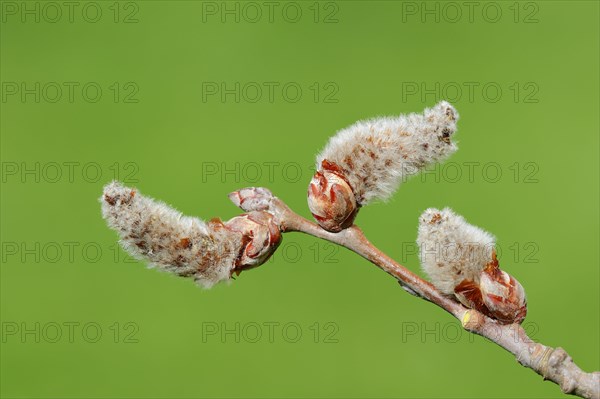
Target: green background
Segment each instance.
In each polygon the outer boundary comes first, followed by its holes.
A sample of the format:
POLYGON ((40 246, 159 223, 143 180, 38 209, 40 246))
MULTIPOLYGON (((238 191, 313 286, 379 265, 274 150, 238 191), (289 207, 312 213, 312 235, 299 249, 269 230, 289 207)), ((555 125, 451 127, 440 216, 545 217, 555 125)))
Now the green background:
POLYGON ((389 203, 364 207, 357 220, 372 242, 413 270, 420 269, 414 248, 418 215, 426 208, 449 206, 497 236, 503 268, 518 278, 528 293, 529 311, 525 324, 536 340, 566 349, 584 370, 599 370, 599 100, 599 7, 596 1, 479 2, 471 21, 462 2, 460 19, 444 2, 287 2, 278 2, 271 23, 264 2, 257 2, 264 14, 254 23, 254 11, 237 2, 147 1, 114 3, 101 1, 102 18, 94 24, 81 17, 86 2, 79 3, 70 22, 66 13, 54 24, 55 11, 40 4, 40 22, 30 15, 21 20, 23 3, 4 2, 1 29, 1 154, 3 169, 1 216, 2 263, 1 272, 1 393, 3 397, 158 397, 474 397, 561 397, 560 388, 517 364, 510 354, 481 338, 460 331, 459 323, 440 309, 404 293, 393 279, 356 255, 307 236, 290 233, 270 263, 240 276, 235 282, 205 292, 190 281, 145 268, 114 247, 116 235, 103 224, 97 200, 105 183, 117 177, 193 216, 229 218, 239 213, 225 196, 231 191, 250 184, 267 186, 307 218, 305 193, 315 155, 333 132, 362 118, 420 111, 446 96, 460 112, 458 140, 460 149, 443 167, 407 181, 389 203), (205 82, 246 87, 237 103, 233 95, 202 97, 205 82), (53 83, 77 82, 72 102, 64 91, 56 103, 53 83), (240 8, 240 18, 202 13, 211 6, 240 8), (239 322, 241 337, 202 334, 210 326, 233 329, 239 322), (278 84, 271 102, 266 89, 257 102, 251 82, 278 84), (80 88, 93 81, 103 89, 97 103, 83 96, 80 88), (281 88, 291 82, 303 90, 297 102, 283 96, 281 88), (40 99, 11 91, 40 82, 40 99), (102 335, 94 344, 95 329, 82 333, 84 325, 100 326, 102 335), (77 323, 71 343, 64 323, 77 323), (277 323, 271 343, 264 323, 277 323), (301 338, 295 343, 296 329, 283 330, 283 325, 300 327, 301 338), (303 11, 299 22, 291 22, 297 6, 303 11), (52 342, 56 325, 62 326, 58 342, 52 342), (257 325, 261 326, 262 337, 253 343, 257 325), (72 180, 65 162, 74 162, 72 180), (422 18, 423 6, 435 11, 422 18))

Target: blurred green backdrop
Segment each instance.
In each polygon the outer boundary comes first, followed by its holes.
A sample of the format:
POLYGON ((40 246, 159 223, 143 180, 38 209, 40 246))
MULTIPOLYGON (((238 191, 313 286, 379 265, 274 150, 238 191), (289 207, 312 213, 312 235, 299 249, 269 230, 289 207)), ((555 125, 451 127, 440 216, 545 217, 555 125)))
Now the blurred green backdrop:
POLYGON ((225 195, 242 186, 265 185, 307 217, 305 194, 315 154, 335 131, 365 117, 419 111, 443 98, 453 101, 461 115, 458 137, 460 150, 446 163, 406 182, 390 203, 365 207, 357 219, 373 243, 415 271, 419 269, 415 246, 417 218, 424 208, 449 206, 498 237, 502 266, 524 284, 530 301, 526 327, 537 341, 564 347, 584 370, 599 370, 599 61, 598 1, 399 2, 389 1, 292 2, 106 1, 72 3, 3 1, 1 32, 1 147, 2 169, 1 216, 1 395, 8 398, 247 397, 453 397, 458 398, 561 397, 560 388, 516 364, 514 358, 497 346, 461 331, 458 322, 436 307, 405 294, 395 281, 358 256, 307 236, 288 235, 271 262, 241 276, 233 284, 204 291, 191 282, 149 269, 125 256, 101 218, 97 200, 105 183, 116 177, 192 216, 229 218, 239 213, 225 195))

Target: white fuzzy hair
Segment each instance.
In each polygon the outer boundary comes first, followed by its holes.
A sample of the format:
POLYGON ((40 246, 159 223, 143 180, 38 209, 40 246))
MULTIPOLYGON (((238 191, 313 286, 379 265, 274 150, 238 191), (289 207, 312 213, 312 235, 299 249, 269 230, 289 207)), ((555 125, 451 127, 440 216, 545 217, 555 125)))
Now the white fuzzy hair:
POLYGON ((179 212, 163 203, 141 195, 137 190, 126 187, 118 182, 113 182, 105 186, 103 195, 100 199, 102 206, 102 214, 109 226, 119 234, 121 244, 126 251, 138 259, 149 261, 150 265, 186 277, 193 277, 196 282, 208 288, 220 281, 229 280, 238 252, 241 247, 241 234, 207 224, 198 218, 184 216, 179 212))
POLYGON ((492 252, 495 246, 495 238, 489 233, 477 227, 467 223, 465 219, 448 208, 441 210, 429 208, 420 216, 417 241, 421 265, 433 284, 442 292, 449 295, 454 293, 454 288, 464 280, 471 280, 478 284, 482 270, 492 259, 492 252))
POLYGON ((387 200, 407 177, 417 173, 428 164, 444 160, 457 150, 457 145, 449 139, 457 131, 456 123, 459 117, 457 111, 445 100, 432 107, 425 109, 422 114, 411 114, 392 117, 381 117, 358 122, 336 133, 317 157, 317 169, 321 171, 321 161, 326 160, 334 163, 343 169, 344 175, 353 189, 357 202, 362 206, 375 199, 387 200))

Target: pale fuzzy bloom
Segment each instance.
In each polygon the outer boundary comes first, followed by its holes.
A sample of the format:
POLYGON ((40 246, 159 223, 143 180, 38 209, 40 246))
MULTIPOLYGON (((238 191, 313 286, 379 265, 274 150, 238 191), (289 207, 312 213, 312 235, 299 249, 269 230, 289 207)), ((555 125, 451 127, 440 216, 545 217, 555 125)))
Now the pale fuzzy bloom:
POLYGON ((523 321, 527 312, 525 292, 520 283, 507 273, 500 269, 495 250, 495 239, 491 234, 466 222, 463 217, 446 208, 442 211, 431 208, 421 214, 417 240, 422 267, 435 287, 446 295, 452 295, 467 307, 477 310, 503 324, 519 323, 523 321))
POLYGON ((457 145, 450 139, 457 129, 456 125, 459 115, 452 105, 444 100, 433 107, 425 109, 422 114, 414 113, 392 117, 381 117, 358 122, 340 131, 330 139, 327 145, 317 157, 317 170, 324 171, 323 160, 335 165, 336 172, 342 175, 352 189, 358 205, 364 205, 375 199, 387 200, 405 178, 417 173, 427 165, 444 160, 457 150, 457 145))
POLYGON ((102 213, 109 226, 119 234, 123 248, 137 258, 149 261, 151 265, 184 277, 191 277, 207 289, 220 281, 229 280, 233 272, 238 272, 246 268, 254 266, 267 259, 279 242, 279 237, 269 240, 269 228, 265 234, 261 229, 260 221, 271 222, 260 212, 251 217, 252 213, 235 218, 225 224, 217 219, 207 223, 197 218, 186 216, 163 203, 141 195, 137 190, 126 187, 116 181, 105 186, 103 195, 100 199, 102 206, 102 213), (257 232, 260 242, 254 243, 251 229, 257 232), (248 221, 250 229, 244 230, 244 220, 248 221))
POLYGON ((495 239, 491 234, 466 222, 462 216, 455 214, 449 207, 441 210, 429 208, 420 216, 417 241, 422 268, 436 287, 445 294, 454 294, 456 287, 465 280, 475 282, 478 286, 481 273, 491 260, 495 245, 495 239))

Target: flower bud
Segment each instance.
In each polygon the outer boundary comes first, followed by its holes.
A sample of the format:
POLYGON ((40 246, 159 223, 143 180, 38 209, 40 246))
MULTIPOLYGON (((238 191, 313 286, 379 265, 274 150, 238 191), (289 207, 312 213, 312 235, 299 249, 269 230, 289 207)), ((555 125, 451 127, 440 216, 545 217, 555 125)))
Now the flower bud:
POLYGON ((494 251, 492 260, 486 267, 482 273, 480 279, 480 286, 483 303, 489 311, 489 315, 504 324, 521 323, 525 317, 527 312, 526 297, 524 289, 520 283, 507 273, 501 270, 494 251))
POLYGON ((309 187, 309 206, 318 223, 325 229, 336 232, 351 226, 359 208, 374 200, 386 200, 393 194, 401 182, 433 163, 443 161, 458 148, 451 139, 457 128, 458 113, 449 103, 442 101, 433 107, 425 109, 422 114, 401 115, 393 117, 382 117, 358 122, 336 133, 317 157, 317 171, 309 187))
POLYGON ((464 218, 447 208, 441 211, 434 209, 428 209, 421 215, 417 241, 420 248, 421 267, 427 273, 435 287, 446 295, 452 295, 465 306, 478 311, 504 324, 520 323, 526 315, 526 302, 524 289, 514 278, 500 269, 496 255, 494 237, 487 232, 466 222, 464 218))
POLYGON ((151 265, 184 277, 191 277, 198 283, 207 288, 221 281, 228 281, 234 273, 262 264, 275 250, 281 239, 279 228, 272 221, 272 216, 266 212, 254 212, 236 217, 225 223, 213 218, 208 224, 197 218, 185 216, 167 205, 144 196, 135 190, 124 186, 116 181, 107 185, 100 200, 102 204, 102 213, 109 226, 119 234, 121 246, 136 258, 148 261, 151 265))
POLYGON ((281 241, 281 233, 278 226, 274 223, 272 215, 264 211, 257 211, 235 217, 224 223, 225 228, 242 234, 242 238, 243 244, 234 269, 238 275, 241 271, 256 267, 266 262, 271 255, 275 252, 281 241))
POLYGON ((333 232, 338 232, 352 225, 358 211, 358 208, 354 194, 351 187, 339 172, 336 171, 335 165, 331 164, 324 160, 322 163, 323 170, 316 172, 311 181, 308 191, 308 206, 313 216, 322 227, 327 230, 333 232))

